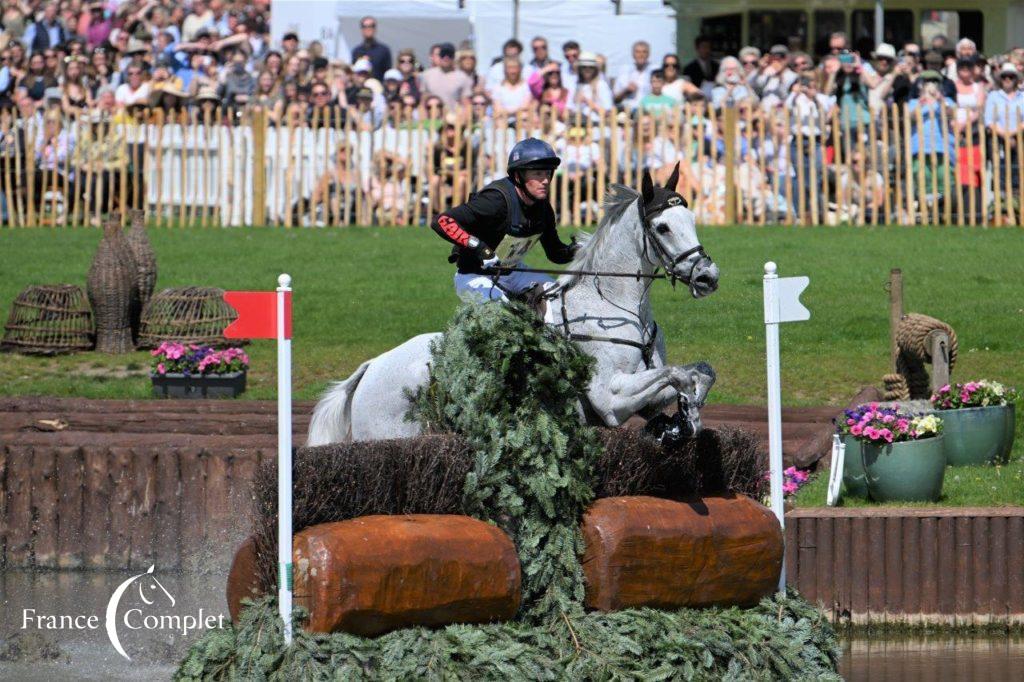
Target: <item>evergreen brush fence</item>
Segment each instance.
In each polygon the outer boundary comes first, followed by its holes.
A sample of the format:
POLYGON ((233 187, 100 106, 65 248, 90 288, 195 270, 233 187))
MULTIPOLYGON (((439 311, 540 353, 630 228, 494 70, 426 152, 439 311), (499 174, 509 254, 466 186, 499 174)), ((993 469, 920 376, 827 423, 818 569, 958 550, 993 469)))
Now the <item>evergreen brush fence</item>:
MULTIPOLYGON (((0 114, 0 226, 99 225, 104 214, 115 207, 143 209, 160 226, 323 225, 426 224, 437 214, 505 173, 505 160, 514 142, 530 135, 550 141, 563 159, 553 181, 552 200, 562 225, 593 225, 601 216, 600 200, 611 182, 638 187, 645 167, 663 182, 677 161, 682 161, 679 188, 702 224, 1024 224, 1024 186, 1020 182, 1024 129, 985 125, 986 115, 923 99, 876 109, 793 105, 765 110, 742 103, 717 109, 703 102, 632 115, 620 112, 558 112, 553 108, 479 116, 477 107, 454 111, 388 108, 305 108, 228 110, 206 103, 201 110, 92 113, 69 119, 56 112, 21 119, 15 110, 0 114)), ((1015 120, 1012 112, 995 112, 995 120, 1015 120)))

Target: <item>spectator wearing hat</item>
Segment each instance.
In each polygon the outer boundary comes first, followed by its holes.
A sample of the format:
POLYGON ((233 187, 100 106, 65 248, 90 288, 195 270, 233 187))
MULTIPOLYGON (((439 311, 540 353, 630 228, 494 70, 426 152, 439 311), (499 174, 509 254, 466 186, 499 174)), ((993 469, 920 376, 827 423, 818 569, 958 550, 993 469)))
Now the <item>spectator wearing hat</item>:
POLYGON ((377 20, 371 16, 364 16, 359 23, 363 41, 352 50, 353 63, 364 57, 371 61, 373 77, 378 80, 382 79, 386 71, 392 67, 392 55, 389 47, 376 39, 377 27, 377 20))
POLYGON ((886 43, 880 43, 871 55, 874 65, 874 77, 865 77, 865 81, 869 87, 869 105, 872 110, 876 111, 881 107, 886 105, 896 79, 901 74, 895 69, 897 57, 896 51, 893 45, 886 43))
POLYGON ((1011 61, 1005 61, 997 72, 999 87, 987 95, 984 111, 984 123, 995 135, 1015 135, 1024 125, 1024 91, 1020 90, 1021 73, 1011 61))
POLYGON ((635 110, 649 90, 650 84, 650 75, 655 66, 650 62, 650 44, 642 40, 634 43, 632 47, 632 64, 623 65, 619 70, 614 81, 614 98, 616 103, 630 111, 635 110))
POLYGON ((710 37, 705 35, 698 35, 694 42, 696 57, 683 68, 682 73, 692 83, 700 89, 710 91, 718 74, 720 63, 712 58, 712 45, 710 37))
POLYGON ((58 17, 58 5, 54 1, 45 5, 42 17, 28 26, 24 34, 22 41, 27 47, 30 55, 41 52, 49 48, 64 44, 70 36, 64 24, 58 17))
POLYGON ((428 69, 420 76, 424 92, 438 96, 447 108, 452 108, 464 102, 471 96, 473 89, 473 81, 463 72, 454 67, 455 46, 450 43, 444 43, 439 46, 438 56, 440 61, 439 66, 428 69))
POLYGON ((909 99, 913 100, 919 97, 923 85, 928 82, 937 82, 943 97, 954 101, 956 97, 956 86, 952 80, 944 76, 942 72, 944 61, 942 54, 935 50, 930 50, 924 54, 924 68, 911 85, 909 99))
POLYGON ((797 73, 790 68, 788 63, 789 51, 785 45, 777 44, 771 47, 764 64, 753 79, 753 88, 756 95, 762 99, 763 106, 768 107, 774 106, 782 102, 789 93, 790 89, 797 78, 797 73))
POLYGON ((613 96, 607 82, 600 75, 597 55, 591 52, 581 52, 577 63, 578 79, 568 102, 569 111, 579 111, 582 115, 597 121, 605 111, 611 110, 614 106, 613 96))
POLYGON ((383 95, 385 100, 389 103, 396 100, 400 101, 402 96, 408 92, 408 88, 406 86, 401 71, 393 68, 385 72, 383 83, 383 95))
POLYGON ((372 75, 372 66, 368 58, 364 57, 358 60, 352 67, 352 73, 351 84, 347 90, 352 96, 361 88, 369 88, 376 96, 381 96, 384 91, 383 85, 376 79, 372 75))

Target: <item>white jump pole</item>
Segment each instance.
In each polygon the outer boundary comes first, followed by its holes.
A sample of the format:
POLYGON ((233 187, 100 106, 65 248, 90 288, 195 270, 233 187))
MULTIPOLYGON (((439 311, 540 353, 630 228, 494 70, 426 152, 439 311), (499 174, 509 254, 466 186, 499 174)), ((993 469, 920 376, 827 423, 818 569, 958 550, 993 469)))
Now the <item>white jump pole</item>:
MULTIPOLYGON (((784 322, 810 319, 810 313, 799 301, 799 295, 809 283, 808 277, 778 278, 776 264, 770 261, 764 264, 764 317, 766 332, 767 395, 768 401, 770 485, 771 507, 778 519, 784 535, 785 529, 783 483, 783 469, 779 324, 784 322)), ((783 559, 778 586, 780 592, 785 592, 786 576, 785 555, 783 559)))
POLYGON ((278 391, 278 510, 279 612, 283 621, 283 632, 286 645, 292 644, 292 581, 293 577, 292 550, 292 424, 291 338, 286 338, 286 297, 291 291, 291 277, 287 274, 281 274, 278 279, 276 302, 277 306, 277 369, 278 391))

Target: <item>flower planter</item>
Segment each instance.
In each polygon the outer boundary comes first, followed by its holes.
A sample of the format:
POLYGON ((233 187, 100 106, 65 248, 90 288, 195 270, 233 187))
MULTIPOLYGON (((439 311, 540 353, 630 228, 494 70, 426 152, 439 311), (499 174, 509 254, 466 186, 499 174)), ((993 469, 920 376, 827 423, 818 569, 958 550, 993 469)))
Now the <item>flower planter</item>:
POLYGON ((1011 403, 1006 405, 964 408, 940 411, 936 414, 943 420, 947 461, 953 466, 992 464, 1006 461, 1012 447, 1014 435, 1015 405, 1011 403))
POLYGON ((879 445, 866 443, 862 444, 862 455, 868 491, 871 499, 879 502, 898 501, 937 501, 941 495, 946 463, 944 444, 945 437, 941 435, 937 437, 879 445))
POLYGON ((246 370, 237 372, 218 375, 191 375, 177 374, 151 375, 154 396, 164 398, 200 399, 205 398, 234 398, 246 390, 246 370))
POLYGON ((862 456, 862 442, 855 437, 850 435, 844 435, 841 440, 845 446, 843 473, 843 485, 845 489, 845 495, 864 498, 868 497, 868 492, 862 456))

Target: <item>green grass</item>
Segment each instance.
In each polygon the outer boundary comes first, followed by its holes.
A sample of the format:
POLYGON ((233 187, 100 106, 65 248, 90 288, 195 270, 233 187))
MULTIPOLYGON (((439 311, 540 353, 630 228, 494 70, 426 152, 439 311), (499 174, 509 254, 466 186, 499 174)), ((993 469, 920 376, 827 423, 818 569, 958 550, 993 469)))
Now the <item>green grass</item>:
MULTIPOLYGON (((781 276, 807 274, 812 280, 803 300, 813 313, 810 321, 782 327, 783 400, 788 405, 843 404, 861 385, 876 384, 887 370, 888 345, 886 281, 890 267, 903 267, 907 308, 949 321, 960 335, 960 357, 954 376, 996 378, 1010 384, 1024 385, 1024 351, 1020 339, 1024 318, 1021 276, 1022 231, 975 228, 728 228, 702 228, 701 238, 722 269, 721 290, 709 298, 695 302, 682 287, 674 290, 661 281, 653 289, 654 310, 667 338, 670 359, 680 362, 707 359, 720 375, 711 399, 720 402, 764 403, 765 382, 761 287, 764 260, 777 260, 781 276)), ((207 285, 233 289, 271 289, 279 272, 288 271, 294 277, 294 382, 297 398, 314 398, 330 380, 344 377, 363 361, 420 332, 441 329, 457 305, 445 244, 428 230, 419 228, 317 229, 154 229, 149 231, 160 263, 158 286, 207 285)), ((86 353, 52 359, 0 354, 0 395, 42 394, 93 397, 147 397, 150 390, 145 373, 149 358, 142 352, 112 357, 86 353)), ((83 284, 100 233, 96 230, 36 229, 0 232, 0 302, 5 306, 28 284, 67 282, 83 284)), ((274 343, 259 340, 250 346, 253 363, 247 399, 274 397, 274 343)))
MULTIPOLYGON (((891 503, 887 506, 913 507, 986 506, 1019 505, 1024 503, 1024 462, 1019 441, 1020 427, 1018 422, 1018 439, 1015 443, 1014 456, 1006 466, 973 466, 947 467, 943 484, 943 494, 938 502, 913 502, 891 503)), ((796 507, 820 507, 826 505, 828 471, 816 475, 791 499, 796 507)), ((840 506, 849 507, 870 507, 879 505, 864 498, 843 497, 840 506)))

